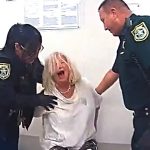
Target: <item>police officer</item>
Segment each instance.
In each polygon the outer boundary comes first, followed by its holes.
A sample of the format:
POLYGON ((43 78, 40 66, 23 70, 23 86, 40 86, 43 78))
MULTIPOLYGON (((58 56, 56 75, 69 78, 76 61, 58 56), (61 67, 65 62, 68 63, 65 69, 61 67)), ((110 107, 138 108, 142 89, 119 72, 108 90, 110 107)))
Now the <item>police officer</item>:
POLYGON ((40 63, 38 56, 39 53, 42 48, 42 38, 40 32, 34 27, 28 24, 14 24, 10 29, 7 35, 6 43, 3 48, 0 52, 0 121, 1 119, 0 128, 0 149, 5 150, 18 150, 19 126, 22 121, 22 126, 28 128, 31 122, 33 115, 34 107, 39 106, 43 106, 47 108, 49 107, 53 108, 58 103, 55 101, 56 97, 52 96, 47 96, 40 94, 36 94, 36 82, 42 82, 42 75, 43 67, 40 63))
MULTIPOLYGON (((150 128, 148 125, 150 122, 150 114, 149 116, 150 108, 150 77, 150 33, 149 35, 150 29, 150 16, 138 16, 132 13, 130 9, 126 3, 122 0, 104 0, 100 5, 98 9, 100 20, 103 22, 105 30, 109 30, 114 36, 118 36, 120 40, 120 43, 118 47, 117 54, 113 67, 106 74, 98 86, 97 86, 96 90, 100 95, 111 86, 119 78, 121 88, 125 105, 127 109, 134 111, 134 117, 133 121, 134 131, 131 144, 132 150, 146 150, 146 148, 141 142, 146 130, 150 128)), ((150 135, 148 141, 150 141, 150 135)))

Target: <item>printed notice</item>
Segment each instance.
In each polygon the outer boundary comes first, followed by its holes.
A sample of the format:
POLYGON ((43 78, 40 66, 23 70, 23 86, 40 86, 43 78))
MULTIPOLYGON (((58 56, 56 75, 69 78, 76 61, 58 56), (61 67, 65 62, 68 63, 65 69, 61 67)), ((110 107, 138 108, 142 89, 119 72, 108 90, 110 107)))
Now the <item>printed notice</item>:
POLYGON ((79 27, 78 8, 78 2, 73 1, 69 0, 26 0, 25 4, 24 5, 24 22, 27 23, 31 24, 36 27, 40 29, 56 29, 73 28, 77 28, 79 27))

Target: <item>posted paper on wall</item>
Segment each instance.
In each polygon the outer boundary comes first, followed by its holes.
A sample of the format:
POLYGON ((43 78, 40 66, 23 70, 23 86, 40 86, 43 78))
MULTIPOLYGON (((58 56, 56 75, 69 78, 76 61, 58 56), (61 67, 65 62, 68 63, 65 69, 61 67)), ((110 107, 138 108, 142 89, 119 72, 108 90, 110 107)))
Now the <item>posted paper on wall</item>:
POLYGON ((79 27, 78 8, 78 2, 74 1, 64 0, 26 0, 25 4, 24 5, 24 22, 27 23, 31 24, 38 28, 45 29, 55 29, 72 28, 77 28, 79 27))

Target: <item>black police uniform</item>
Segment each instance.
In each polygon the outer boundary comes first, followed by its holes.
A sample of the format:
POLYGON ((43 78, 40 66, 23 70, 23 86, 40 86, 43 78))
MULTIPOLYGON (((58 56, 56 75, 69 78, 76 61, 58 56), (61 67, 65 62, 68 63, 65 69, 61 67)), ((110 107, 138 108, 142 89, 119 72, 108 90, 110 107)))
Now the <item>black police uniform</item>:
POLYGON ((120 40, 120 43, 117 52, 117 56, 114 64, 112 70, 117 73, 119 74, 119 79, 125 105, 127 109, 135 111, 134 112, 134 116, 133 125, 135 130, 133 135, 132 142, 132 150, 143 150, 137 143, 144 132, 148 127, 149 122, 150 124, 150 118, 149 114, 150 110, 150 86, 149 82, 150 74, 150 23, 150 17, 148 16, 138 16, 134 14, 132 14, 127 20, 121 35, 119 36, 120 40))
POLYGON ((0 51, 0 121, 1 119, 0 126, 0 149, 5 150, 18 150, 19 127, 20 122, 22 121, 24 127, 28 128, 32 120, 34 109, 33 105, 31 104, 34 102, 27 99, 23 99, 24 94, 32 95, 33 93, 35 96, 36 90, 36 84, 37 82, 41 82, 42 78, 43 67, 40 63, 38 59, 31 65, 26 65, 19 60, 14 52, 8 51, 2 50, 4 51, 0 51))

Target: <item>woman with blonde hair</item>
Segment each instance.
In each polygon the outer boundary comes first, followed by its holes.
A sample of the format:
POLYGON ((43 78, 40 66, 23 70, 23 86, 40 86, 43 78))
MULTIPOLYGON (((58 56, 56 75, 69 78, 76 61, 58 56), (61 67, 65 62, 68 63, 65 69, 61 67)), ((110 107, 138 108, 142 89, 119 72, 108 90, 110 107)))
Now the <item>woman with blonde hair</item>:
POLYGON ((42 116, 43 124, 43 135, 41 139, 41 145, 44 150, 56 150, 75 149, 79 150, 80 149, 84 150, 89 148, 94 150, 97 149, 97 144, 95 138, 96 127, 95 126, 95 118, 96 110, 100 107, 101 97, 95 91, 86 79, 81 77, 80 73, 67 56, 62 53, 58 52, 54 52, 46 59, 43 74, 43 79, 44 95, 54 95, 59 99, 57 100, 58 104, 54 109, 46 109, 43 107, 37 107, 35 111, 35 117, 39 117, 42 116))

